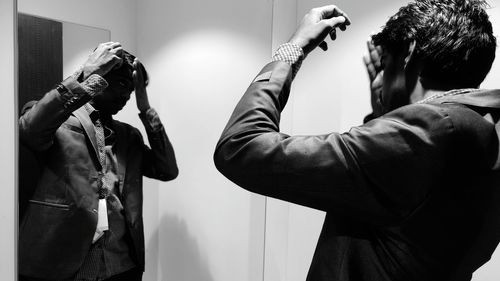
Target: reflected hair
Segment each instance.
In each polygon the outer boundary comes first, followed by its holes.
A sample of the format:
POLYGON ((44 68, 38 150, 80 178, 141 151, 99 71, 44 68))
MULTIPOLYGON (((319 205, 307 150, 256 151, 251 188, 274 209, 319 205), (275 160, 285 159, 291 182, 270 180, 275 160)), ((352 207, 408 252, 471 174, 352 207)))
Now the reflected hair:
POLYGON ((449 89, 454 88, 478 88, 490 70, 495 57, 496 45, 496 39, 493 33, 492 25, 486 10, 489 6, 485 0, 415 0, 402 8, 388 20, 381 32, 372 37, 374 44, 386 48, 388 52, 397 52, 403 50, 411 42, 415 41, 416 45, 413 56, 422 66, 420 75, 423 86, 429 88, 436 88, 443 85, 449 89))
MULTIPOLYGON (((133 79, 132 74, 134 69, 133 64, 134 61, 136 57, 125 50, 123 50, 121 56, 123 60, 122 64, 117 68, 116 68, 112 70, 107 74, 118 75, 116 74, 121 75, 127 77, 129 77, 132 81, 133 79)), ((138 70, 142 73, 144 80, 146 87, 149 83, 149 76, 145 68, 142 63, 139 63, 138 68, 138 70)))

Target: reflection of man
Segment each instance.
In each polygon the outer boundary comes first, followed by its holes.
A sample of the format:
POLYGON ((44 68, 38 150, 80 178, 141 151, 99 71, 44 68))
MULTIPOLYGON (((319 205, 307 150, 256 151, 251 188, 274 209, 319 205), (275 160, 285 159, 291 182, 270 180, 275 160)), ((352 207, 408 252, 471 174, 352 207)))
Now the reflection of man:
POLYGON ((26 104, 19 120, 20 140, 38 153, 42 168, 42 174, 25 215, 20 225, 19 244, 19 272, 27 280, 141 280, 144 269, 144 240, 142 214, 142 175, 165 181, 174 179, 178 173, 174 152, 157 113, 150 107, 146 91, 148 76, 143 66, 134 56, 123 50, 119 43, 108 42, 102 44, 91 54, 81 70, 49 92, 39 101, 26 104), (111 117, 123 108, 134 90, 140 117, 145 127, 151 148, 145 145, 139 130, 129 125, 115 120, 111 117))
POLYGON ((485 91, 476 89, 489 71, 495 55, 496 39, 481 0, 417 0, 399 10, 373 39, 371 59, 366 59, 375 91, 377 83, 382 86, 382 94, 375 97, 373 119, 342 134, 337 133, 315 136, 289 136, 279 132, 280 113, 286 104, 293 77, 304 57, 318 45, 326 50, 324 40, 329 33, 334 40, 336 27, 344 30, 350 23, 348 17, 335 6, 316 8, 306 15, 288 44, 281 45, 273 56, 273 62, 265 66, 250 86, 235 109, 218 143, 214 157, 218 169, 233 182, 250 191, 326 211, 325 222, 308 275, 309 280, 470 280, 473 271, 487 261, 498 243, 498 217, 494 217, 492 206, 500 204, 496 191, 499 186, 499 173, 500 91, 485 91), (383 72, 383 83, 376 79, 383 72))

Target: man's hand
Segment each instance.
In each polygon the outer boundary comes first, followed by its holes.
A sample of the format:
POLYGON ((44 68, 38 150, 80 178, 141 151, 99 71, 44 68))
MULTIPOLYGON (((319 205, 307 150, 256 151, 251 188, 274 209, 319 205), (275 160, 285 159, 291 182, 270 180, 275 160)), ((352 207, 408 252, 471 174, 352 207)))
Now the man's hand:
POLYGON ((336 29, 337 27, 344 31, 347 25, 352 23, 346 14, 334 5, 330 5, 312 9, 309 13, 305 15, 299 26, 289 41, 289 42, 297 45, 303 49, 305 56, 318 46, 325 51, 328 49, 327 44, 324 40, 329 33, 332 40, 336 40, 336 29))
POLYGON ((133 78, 137 107, 138 108, 140 112, 144 112, 150 108, 150 105, 148 99, 146 88, 146 84, 141 69, 144 69, 141 62, 136 58, 133 64, 134 70, 132 74, 133 78))
POLYGON ((373 112, 373 117, 377 118, 383 114, 383 107, 381 103, 381 99, 383 84, 383 72, 384 74, 382 59, 382 48, 379 46, 375 46, 371 40, 368 40, 367 43, 368 50, 368 54, 363 57, 364 62, 368 73, 370 82, 371 98, 371 104, 373 112))
POLYGON ((93 74, 97 74, 102 77, 111 70, 115 67, 121 65, 122 61, 121 55, 123 50, 121 44, 117 42, 107 42, 105 43, 101 43, 88 58, 86 62, 84 63, 82 71, 83 75, 83 80, 86 80, 89 76, 93 74))

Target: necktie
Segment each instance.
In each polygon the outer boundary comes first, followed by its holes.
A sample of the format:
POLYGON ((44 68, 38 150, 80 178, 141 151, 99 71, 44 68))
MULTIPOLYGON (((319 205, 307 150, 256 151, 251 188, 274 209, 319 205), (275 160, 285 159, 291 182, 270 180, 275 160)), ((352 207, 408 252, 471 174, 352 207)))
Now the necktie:
POLYGON ((98 148, 98 156, 102 169, 100 176, 100 180, 98 183, 98 194, 99 198, 98 211, 98 222, 95 234, 94 233, 93 243, 95 243, 98 239, 104 235, 104 231, 107 231, 109 228, 107 212, 107 208, 106 199, 109 193, 108 189, 109 185, 106 180, 105 171, 106 163, 105 142, 104 127, 99 117, 97 112, 94 110, 91 117, 93 120, 98 148))
POLYGON ((104 199, 108 196, 109 192, 109 185, 106 181, 105 171, 106 163, 105 142, 104 127, 100 119, 96 118, 94 122, 95 129, 96 133, 96 138, 98 147, 99 161, 102 167, 101 178, 98 188, 99 199, 104 199))

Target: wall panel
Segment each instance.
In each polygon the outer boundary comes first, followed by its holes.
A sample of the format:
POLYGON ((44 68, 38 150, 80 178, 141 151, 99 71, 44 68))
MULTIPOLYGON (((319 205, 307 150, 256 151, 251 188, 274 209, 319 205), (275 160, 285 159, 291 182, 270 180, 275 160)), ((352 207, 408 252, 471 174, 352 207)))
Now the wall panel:
POLYGON ((0 1, 0 34, 2 34, 2 44, 0 44, 0 59, 2 63, 0 70, 0 83, 3 89, 2 98, 0 105, 0 110, 1 114, 0 123, 4 136, 0 150, 0 167, 2 182, 2 195, 3 201, 0 205, 0 224, 2 228, 0 239, 0 249, 2 249, 0 256, 0 271, 4 280, 15 280, 16 276, 16 267, 17 261, 15 257, 17 241, 16 237, 17 231, 17 207, 15 202, 17 202, 16 151, 17 146, 16 137, 17 128, 16 115, 17 113, 16 108, 17 104, 16 97, 17 86, 16 77, 17 69, 16 62, 17 45, 15 39, 17 26, 16 25, 16 0, 12 1, 0 1))
POLYGON ((157 280, 172 280, 179 281, 196 280, 203 281, 262 280, 264 244, 264 198, 250 193, 231 183, 215 169, 212 158, 216 143, 235 105, 261 67, 270 60, 272 0, 225 0, 203 1, 198 0, 164 1, 147 0, 138 2, 138 52, 150 74, 151 80, 149 91, 155 95, 151 97, 152 104, 159 112, 175 149, 180 171, 179 177, 174 181, 159 185, 159 224, 155 232, 159 240, 146 241, 148 249, 158 249, 158 267, 157 280))

